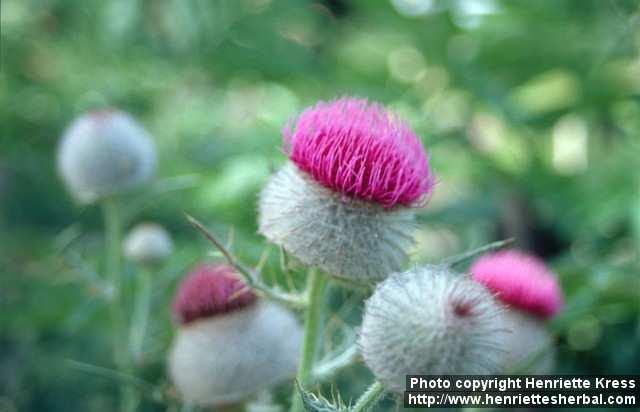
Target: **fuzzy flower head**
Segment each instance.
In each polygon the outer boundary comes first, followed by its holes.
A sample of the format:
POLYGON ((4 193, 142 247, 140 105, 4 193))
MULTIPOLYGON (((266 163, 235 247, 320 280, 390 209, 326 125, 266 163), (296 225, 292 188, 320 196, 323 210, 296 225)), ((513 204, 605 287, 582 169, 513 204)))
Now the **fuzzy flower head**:
POLYGON ((429 166, 428 159, 419 139, 403 121, 384 110, 381 105, 354 98, 343 98, 328 102, 321 102, 303 111, 293 126, 287 127, 284 131, 285 148, 291 161, 323 186, 347 196, 377 203, 387 208, 399 205, 410 205, 420 200, 432 190, 435 181, 429 166))
POLYGON ((470 267, 470 273, 475 280, 483 284, 491 291, 496 294, 498 299, 507 305, 543 318, 547 318, 556 314, 561 308, 563 304, 562 292, 554 275, 540 259, 532 255, 513 250, 506 250, 484 255, 477 259, 470 267))
POLYGON ((233 269, 227 266, 201 265, 189 274, 179 288, 173 304, 174 313, 180 323, 175 335, 168 359, 169 375, 180 395, 186 403, 205 406, 222 406, 242 401, 262 390, 292 378, 295 374, 302 341, 302 330, 296 318, 291 312, 271 301, 257 298, 236 275, 233 269))
POLYGON ((365 363, 378 379, 390 390, 402 392, 405 386, 405 375, 412 374, 450 375, 455 374, 484 374, 498 372, 502 367, 503 340, 505 332, 503 326, 502 312, 499 305, 488 290, 464 275, 456 274, 441 266, 427 266, 391 275, 377 286, 376 290, 366 303, 359 341, 365 363))
POLYGON ((174 316, 181 324, 187 324, 200 319, 212 317, 234 311, 251 305, 256 299, 255 295, 238 276, 234 269, 225 265, 200 265, 187 275, 180 285, 172 305, 174 316))
POLYGON ((108 196, 127 190, 150 180, 155 171, 157 161, 155 148, 149 135, 135 120, 123 112, 112 110, 103 110, 88 113, 76 119, 65 132, 59 144, 57 162, 60 176, 75 199, 82 203, 91 203, 108 196))
POLYGON ((426 154, 419 140, 401 120, 387 112, 378 104, 352 98, 344 98, 329 102, 322 102, 305 110, 294 123, 284 130, 285 149, 290 159, 269 181, 261 193, 259 205, 259 231, 272 242, 281 246, 305 265, 317 267, 332 276, 355 283, 370 284, 384 279, 390 273, 402 270, 407 260, 407 250, 413 244, 415 208, 402 206, 415 206, 431 192, 434 182, 426 154))
POLYGON ((142 223, 137 225, 129 232, 124 241, 124 255, 133 262, 146 266, 153 266, 162 262, 169 257, 173 249, 173 244, 169 233, 160 225, 153 223, 142 223))

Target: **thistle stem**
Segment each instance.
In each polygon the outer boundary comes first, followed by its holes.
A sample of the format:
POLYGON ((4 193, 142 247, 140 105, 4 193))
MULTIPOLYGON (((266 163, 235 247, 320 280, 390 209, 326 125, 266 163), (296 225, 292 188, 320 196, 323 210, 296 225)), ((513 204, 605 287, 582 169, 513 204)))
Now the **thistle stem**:
POLYGON ((364 412, 370 410, 383 396, 385 391, 383 386, 381 382, 375 381, 363 394, 356 402, 354 406, 349 410, 352 412, 364 412))
MULTIPOLYGON (((312 377, 314 362, 317 352, 317 346, 321 329, 321 324, 324 305, 324 295, 327 281, 326 277, 313 270, 309 273, 307 289, 308 303, 305 317, 303 347, 297 375, 297 380, 302 387, 308 387, 312 377)), ((290 412, 303 412, 302 399, 294 387, 290 412)))
MULTIPOLYGON (((104 201, 102 205, 105 226, 106 246, 106 268, 107 276, 112 288, 112 299, 110 305, 112 323, 113 347, 114 362, 118 371, 125 374, 132 375, 133 369, 126 345, 126 321, 123 310, 122 291, 121 244, 122 232, 120 211, 117 199, 109 198, 104 201)), ((138 402, 138 394, 129 384, 121 383, 120 388, 121 411, 130 412, 136 409, 138 402)))
POLYGON ((327 379, 334 375, 343 368, 353 365, 358 358, 359 354, 358 348, 356 344, 353 344, 338 355, 326 361, 322 362, 315 366, 314 371, 314 379, 322 381, 327 379))
POLYGON ((152 283, 151 274, 147 268, 143 268, 136 276, 136 294, 134 302, 134 307, 133 318, 130 327, 129 341, 131 354, 134 362, 138 365, 141 363, 142 359, 143 346, 147 328, 151 303, 152 283))

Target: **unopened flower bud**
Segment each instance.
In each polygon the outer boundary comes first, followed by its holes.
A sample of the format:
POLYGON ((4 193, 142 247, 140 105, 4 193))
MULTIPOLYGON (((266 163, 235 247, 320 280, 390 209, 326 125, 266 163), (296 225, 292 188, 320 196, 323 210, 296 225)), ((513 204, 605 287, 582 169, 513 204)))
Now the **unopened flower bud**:
POLYGON ((125 191, 151 179, 156 169, 156 152, 151 138, 138 123, 125 113, 111 110, 90 112, 76 119, 63 135, 58 150, 58 170, 70 193, 81 203, 90 203, 113 194, 125 191))
POLYGON ((500 370, 503 353, 504 328, 501 309, 489 291, 466 276, 450 272, 446 267, 429 265, 402 273, 393 274, 378 285, 374 293, 366 302, 359 342, 365 363, 378 379, 390 390, 401 392, 405 389, 405 377, 409 374, 441 375, 494 373, 500 370))
POLYGON ((413 243, 414 209, 432 190, 435 181, 429 166, 427 156, 419 140, 403 121, 388 113, 379 104, 370 104, 365 100, 344 98, 329 102, 321 102, 303 112, 297 120, 295 126, 284 131, 285 149, 289 156, 289 162, 268 182, 261 195, 259 207, 259 230, 271 241, 281 246, 306 265, 316 266, 333 276, 362 283, 369 283, 383 279, 388 273, 400 270, 406 259, 406 248, 413 243))
POLYGON ((187 276, 180 286, 173 303, 174 316, 180 324, 169 356, 169 371, 173 382, 186 402, 199 405, 221 405, 237 402, 260 390, 283 381, 294 376, 302 338, 302 331, 294 316, 288 311, 274 303, 260 299, 249 290, 233 269, 227 266, 201 265, 187 276))
POLYGON ((506 306, 505 324, 510 333, 506 337, 506 349, 504 364, 504 372, 522 372, 521 368, 529 368, 525 372, 547 374, 553 371, 555 351, 553 345, 553 338, 546 328, 544 320, 553 316, 561 309, 563 302, 562 291, 555 277, 542 261, 536 257, 519 251, 508 250, 482 255, 471 265, 470 272, 475 280, 484 285, 506 306))
POLYGON ((124 243, 124 255, 132 261, 138 264, 146 266, 153 266, 161 263, 171 255, 173 248, 172 240, 168 232, 160 225, 153 223, 142 223, 134 227, 125 238, 124 243))

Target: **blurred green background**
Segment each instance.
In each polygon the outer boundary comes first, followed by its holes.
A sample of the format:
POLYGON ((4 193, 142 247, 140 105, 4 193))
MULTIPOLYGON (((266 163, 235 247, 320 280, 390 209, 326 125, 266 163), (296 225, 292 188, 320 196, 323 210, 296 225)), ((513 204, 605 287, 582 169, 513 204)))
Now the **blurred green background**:
MULTIPOLYGON (((414 261, 432 261, 496 239, 515 236, 518 246, 544 257, 559 276, 567 295, 567 308, 551 325, 558 333, 559 373, 640 373, 640 3, 635 0, 394 0, 390 1, 298 0, 183 1, 179 0, 1 0, 0 155, 0 411, 114 411, 117 380, 91 367, 112 368, 107 310, 100 290, 103 240, 99 209, 74 205, 57 176, 55 165, 56 142, 73 118, 92 108, 117 107, 134 115, 155 138, 161 160, 155 186, 131 194, 129 205, 141 205, 130 224, 147 219, 163 223, 175 237, 176 251, 170 262, 155 274, 154 317, 139 375, 161 393, 172 393, 165 376, 164 357, 172 335, 169 305, 176 281, 196 262, 212 259, 209 246, 184 220, 184 210, 197 217, 223 238, 234 227, 233 251, 248 264, 256 264, 266 245, 256 233, 256 195, 272 169, 285 161, 280 146, 280 128, 306 105, 336 96, 354 95, 380 101, 405 117, 423 139, 439 181, 435 194, 419 217, 421 225, 414 261)), ((340 386, 344 398, 354 397, 369 381, 366 370, 355 370, 340 386)), ((151 396, 146 398, 141 410, 167 410, 151 396)), ((266 272, 277 272, 277 251, 273 249, 266 272)), ((135 268, 129 265, 124 276, 135 277, 135 268)))

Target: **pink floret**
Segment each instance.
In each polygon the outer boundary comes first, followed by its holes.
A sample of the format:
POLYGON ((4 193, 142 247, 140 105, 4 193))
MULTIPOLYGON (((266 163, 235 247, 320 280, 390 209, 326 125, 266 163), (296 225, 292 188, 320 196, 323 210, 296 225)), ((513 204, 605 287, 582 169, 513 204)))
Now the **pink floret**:
POLYGON ((545 318, 553 316, 560 310, 563 304, 562 292, 556 278, 539 258, 519 251, 507 250, 481 256, 472 264, 470 271, 473 278, 483 284, 490 290, 496 294, 498 299, 506 304, 545 318))
POLYGON ((180 284, 172 305, 172 310, 178 322, 186 324, 198 319, 210 317, 240 309, 252 303, 256 299, 255 295, 238 276, 233 268, 223 265, 200 265, 188 274, 180 284))
POLYGON ((283 131, 286 150, 292 162, 322 185, 347 196, 378 203, 387 208, 400 204, 411 205, 430 193, 435 183, 434 177, 429 167, 428 159, 420 141, 404 122, 395 116, 386 112, 382 106, 363 99, 342 98, 328 102, 320 102, 302 112, 294 125, 290 125, 283 131))

